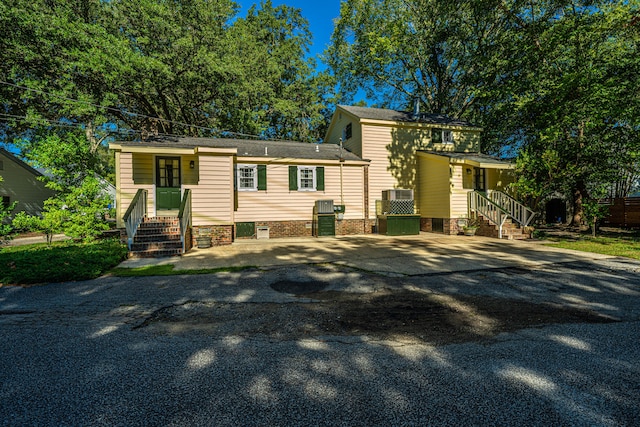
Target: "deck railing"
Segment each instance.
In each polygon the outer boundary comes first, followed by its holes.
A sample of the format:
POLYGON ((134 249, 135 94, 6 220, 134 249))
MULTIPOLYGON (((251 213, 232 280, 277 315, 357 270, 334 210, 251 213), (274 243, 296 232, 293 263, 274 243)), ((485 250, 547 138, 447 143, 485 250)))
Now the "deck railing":
POLYGON ((477 218, 480 214, 486 219, 498 226, 499 230, 499 238, 502 238, 503 228, 506 219, 510 217, 510 213, 496 203, 489 199, 488 197, 481 193, 476 191, 472 191, 468 193, 468 214, 470 218, 477 218))
POLYGON ((134 238, 139 226, 147 214, 147 197, 148 191, 140 188, 136 193, 123 218, 127 234, 127 242, 129 250, 131 250, 134 238))
POLYGON ((535 212, 530 209, 510 196, 502 192, 493 190, 487 192, 487 197, 492 201, 507 211, 513 220, 517 222, 520 226, 525 227, 531 223, 535 216, 535 212))
POLYGON ((189 228, 192 224, 192 207, 191 198, 192 198, 190 189, 186 189, 183 195, 178 216, 180 225, 180 232, 182 247, 182 254, 186 253, 186 234, 189 228))

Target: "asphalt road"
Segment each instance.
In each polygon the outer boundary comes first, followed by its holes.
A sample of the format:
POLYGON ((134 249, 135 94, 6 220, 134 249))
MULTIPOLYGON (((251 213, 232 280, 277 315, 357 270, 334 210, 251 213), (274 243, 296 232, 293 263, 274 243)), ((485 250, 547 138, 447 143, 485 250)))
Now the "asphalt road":
MULTIPOLYGON (((132 278, 105 277, 87 282, 53 284, 26 288, 0 287, 0 426, 64 426, 325 425, 521 425, 632 426, 640 421, 640 262, 613 258, 605 259, 421 274, 375 274, 340 264, 276 266, 208 275, 132 278), (325 284, 325 291, 360 292, 407 289, 428 292, 455 300, 457 296, 471 295, 529 301, 590 310, 610 318, 610 324, 556 324, 487 336, 470 342, 443 346, 367 336, 312 336, 294 339, 262 334, 229 334, 224 327, 162 332, 147 326, 160 310, 198 303, 229 303, 245 309, 258 304, 304 302, 307 298, 276 291, 270 285, 282 281, 325 284)), ((237 322, 245 321, 239 308, 237 322)))

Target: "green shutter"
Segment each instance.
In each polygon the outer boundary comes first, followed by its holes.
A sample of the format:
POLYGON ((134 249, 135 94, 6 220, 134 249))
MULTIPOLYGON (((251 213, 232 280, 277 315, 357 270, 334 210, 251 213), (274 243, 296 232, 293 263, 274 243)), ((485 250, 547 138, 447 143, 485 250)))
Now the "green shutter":
POLYGON ((318 166, 320 167, 316 167, 316 190, 319 191, 324 191, 325 189, 324 176, 324 167, 318 166))
POLYGON ((234 198, 234 211, 237 211, 239 203, 238 202, 237 178, 237 164, 233 164, 233 176, 234 194, 233 192, 234 198))
POLYGON ((260 190, 267 190, 267 166, 265 165, 257 165, 257 176, 258 174, 257 180, 258 178, 257 189, 260 190))
POLYGON ((292 191, 297 191, 298 189, 297 184, 298 180, 297 177, 297 166, 289 166, 289 190, 292 191))
POLYGON ((237 181, 237 166, 235 163, 233 166, 233 177, 234 191, 237 191, 237 186, 238 188, 237 181))

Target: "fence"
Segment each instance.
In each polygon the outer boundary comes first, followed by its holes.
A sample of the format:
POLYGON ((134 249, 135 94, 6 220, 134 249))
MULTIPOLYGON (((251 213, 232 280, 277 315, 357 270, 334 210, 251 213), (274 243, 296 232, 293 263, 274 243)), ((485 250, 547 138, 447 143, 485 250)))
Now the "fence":
POLYGON ((634 227, 640 227, 640 197, 628 197, 626 198, 618 198, 603 200, 602 203, 609 205, 609 209, 608 216, 603 219, 602 224, 606 226, 623 227, 631 228, 634 227))

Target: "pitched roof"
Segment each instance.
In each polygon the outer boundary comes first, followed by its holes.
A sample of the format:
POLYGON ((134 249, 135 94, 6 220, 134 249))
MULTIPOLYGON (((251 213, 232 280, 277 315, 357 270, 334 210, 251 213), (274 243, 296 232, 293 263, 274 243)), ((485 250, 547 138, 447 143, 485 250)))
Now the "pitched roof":
POLYGON ((340 108, 362 119, 368 119, 389 121, 404 122, 420 123, 440 125, 461 126, 468 127, 478 127, 467 121, 446 116, 442 114, 426 113, 419 113, 418 117, 414 116, 413 112, 409 111, 401 111, 389 109, 339 105, 340 108))
POLYGON ((1 154, 8 159, 11 160, 24 169, 36 176, 42 176, 43 172, 34 168, 20 159, 10 152, 4 149, 5 148, 0 148, 0 154, 1 154))
MULTIPOLYGON (((143 141, 117 142, 122 146, 133 146, 179 148, 209 147, 214 148, 236 148, 238 157, 296 158, 301 159, 324 160, 340 160, 340 147, 335 144, 318 144, 288 141, 251 140, 239 139, 215 138, 175 137, 155 137, 143 141)), ((342 159, 349 161, 361 161, 362 159, 346 149, 342 149, 342 159)))
POLYGON ((446 157, 464 162, 472 162, 484 165, 485 166, 498 166, 496 167, 512 166, 513 162, 508 159, 503 159, 485 154, 481 153, 448 152, 427 150, 418 150, 421 152, 446 157))

